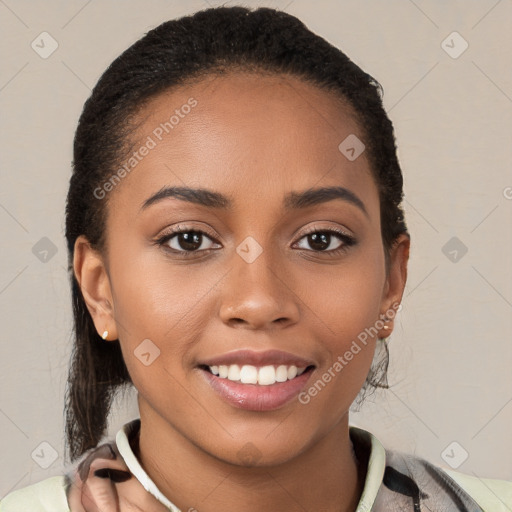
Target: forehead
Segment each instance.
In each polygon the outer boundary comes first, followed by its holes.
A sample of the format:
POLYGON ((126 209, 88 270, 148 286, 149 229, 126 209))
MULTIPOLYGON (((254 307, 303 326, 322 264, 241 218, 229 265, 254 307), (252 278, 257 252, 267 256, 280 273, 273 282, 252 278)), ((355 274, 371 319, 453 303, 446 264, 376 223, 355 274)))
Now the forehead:
POLYGON ((116 189, 114 200, 128 208, 138 209, 146 198, 164 186, 190 186, 222 191, 233 198, 236 208, 254 201, 260 209, 262 200, 268 205, 281 200, 286 192, 316 187, 337 185, 346 187, 366 198, 365 204, 379 199, 365 152, 354 160, 349 160, 338 146, 348 138, 365 139, 351 108, 334 94, 294 77, 240 72, 221 75, 211 75, 195 83, 164 92, 147 102, 137 115, 137 128, 132 137, 132 153, 125 158, 126 176, 116 189))

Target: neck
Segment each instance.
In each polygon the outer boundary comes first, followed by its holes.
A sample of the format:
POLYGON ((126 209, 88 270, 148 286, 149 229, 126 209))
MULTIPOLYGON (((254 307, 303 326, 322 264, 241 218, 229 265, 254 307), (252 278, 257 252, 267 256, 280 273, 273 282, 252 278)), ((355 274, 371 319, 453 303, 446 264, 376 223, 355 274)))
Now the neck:
POLYGON ((185 437, 155 412, 144 407, 141 411, 141 430, 134 451, 143 468, 164 495, 182 511, 195 510, 199 512, 239 512, 258 512, 262 510, 283 510, 290 512, 309 510, 322 510, 328 512, 347 512, 356 510, 364 484, 366 468, 357 462, 349 435, 348 414, 325 436, 293 458, 274 466, 247 467, 231 464, 209 454, 185 437))

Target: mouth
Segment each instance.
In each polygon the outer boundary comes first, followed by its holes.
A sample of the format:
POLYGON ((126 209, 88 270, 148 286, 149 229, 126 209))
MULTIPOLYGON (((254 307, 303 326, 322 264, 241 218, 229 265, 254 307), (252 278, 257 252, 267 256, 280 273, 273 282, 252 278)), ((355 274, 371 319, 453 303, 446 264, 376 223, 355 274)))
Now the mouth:
POLYGON ((253 384, 263 386, 273 385, 277 383, 281 383, 295 379, 305 373, 314 369, 314 365, 310 365, 305 367, 298 367, 294 365, 272 365, 260 366, 231 364, 233 365, 208 365, 202 364, 198 367, 221 379, 226 379, 235 382, 239 382, 243 384, 253 384))
POLYGON ((222 399, 234 407, 252 411, 268 411, 278 409, 294 399, 306 385, 315 368, 315 364, 301 367, 293 365, 268 365, 262 366, 233 364, 229 365, 212 365, 200 364, 198 368, 212 390, 222 399))

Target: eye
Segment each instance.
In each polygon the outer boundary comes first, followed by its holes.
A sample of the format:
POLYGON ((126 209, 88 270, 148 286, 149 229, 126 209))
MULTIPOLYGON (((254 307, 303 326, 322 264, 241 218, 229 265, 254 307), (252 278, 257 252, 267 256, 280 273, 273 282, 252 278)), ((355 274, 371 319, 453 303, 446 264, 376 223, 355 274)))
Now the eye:
POLYGON ((178 226, 166 234, 165 234, 156 241, 157 244, 175 253, 180 253, 185 256, 201 251, 206 251, 215 248, 211 246, 215 244, 212 239, 213 237, 204 231, 190 228, 186 226, 178 226))
MULTIPOLYGON (((305 235, 300 239, 305 241, 311 247, 313 252, 321 252, 328 253, 331 255, 336 255, 344 251, 349 247, 355 245, 356 241, 353 237, 340 229, 333 228, 323 229, 314 228, 314 229, 305 235)), ((306 247, 300 247, 307 249, 306 247)))
MULTIPOLYGON (((212 250, 222 246, 215 242, 213 235, 201 230, 179 225, 159 238, 155 243, 172 253, 187 257, 200 252, 212 250)), ((325 253, 331 256, 335 256, 345 251, 351 246, 356 244, 356 239, 341 229, 333 228, 324 228, 326 229, 313 228, 312 230, 301 237, 299 243, 299 249, 305 249, 310 252, 325 253), (310 245, 311 249, 300 245, 302 241, 310 245)))

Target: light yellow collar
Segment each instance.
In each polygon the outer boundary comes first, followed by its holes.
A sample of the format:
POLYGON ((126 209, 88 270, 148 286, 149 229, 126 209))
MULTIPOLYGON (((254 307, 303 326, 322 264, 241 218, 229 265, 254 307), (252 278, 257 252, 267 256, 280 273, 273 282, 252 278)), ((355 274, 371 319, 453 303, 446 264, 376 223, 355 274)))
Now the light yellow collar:
MULTIPOLYGON (((361 497, 356 512, 370 512, 382 482, 385 468, 386 455, 384 447, 374 435, 369 432, 354 426, 349 426, 351 437, 363 439, 371 446, 365 483, 361 497)), ((117 433, 115 438, 117 447, 126 464, 131 472, 139 481, 144 488, 172 512, 181 512, 157 487, 141 466, 132 449, 129 443, 129 437, 132 432, 138 430, 140 419, 138 418, 125 424, 117 433)))

